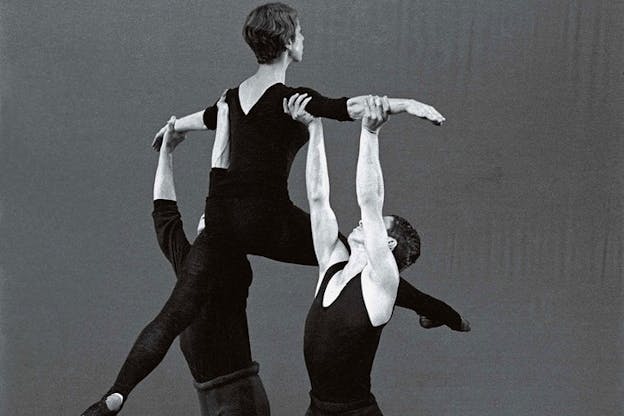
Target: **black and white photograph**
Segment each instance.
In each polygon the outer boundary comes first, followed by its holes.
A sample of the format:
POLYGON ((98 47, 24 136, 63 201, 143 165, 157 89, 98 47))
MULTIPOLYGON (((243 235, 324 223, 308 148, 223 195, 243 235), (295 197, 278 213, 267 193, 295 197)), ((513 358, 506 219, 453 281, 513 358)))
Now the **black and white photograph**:
POLYGON ((195 415, 200 416, 543 416, 624 415, 624 4, 618 0, 379 0, 191 1, 151 0, 3 0, 0 9, 0 415, 25 416, 195 415))

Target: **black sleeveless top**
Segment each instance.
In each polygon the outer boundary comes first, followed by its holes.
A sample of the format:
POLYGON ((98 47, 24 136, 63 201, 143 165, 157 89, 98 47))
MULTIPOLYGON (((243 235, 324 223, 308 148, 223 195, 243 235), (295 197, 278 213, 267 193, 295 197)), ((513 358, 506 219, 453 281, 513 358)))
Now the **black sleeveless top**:
POLYGON ((361 274, 357 275, 348 282, 336 300, 329 306, 325 308, 322 304, 324 293, 331 278, 339 271, 343 269, 347 262, 340 262, 330 267, 325 274, 317 295, 310 308, 305 324, 304 347, 305 361, 311 384, 311 394, 319 400, 330 402, 340 403, 371 399, 370 375, 374 358, 384 325, 372 327, 364 302, 361 286, 361 274))
MULTIPOLYGON (((306 109, 315 116, 344 121, 351 120, 347 111, 347 98, 331 99, 322 96, 313 90, 305 88, 292 88, 278 82, 268 88, 246 114, 242 110, 239 99, 238 87, 227 91, 226 102, 229 107, 230 137, 230 163, 226 178, 221 178, 218 188, 211 191, 214 195, 235 196, 256 195, 266 197, 287 196, 287 181, 292 164, 297 152, 308 140, 308 132, 306 127, 283 112, 282 100, 296 93, 307 93, 313 97, 306 109)), ((204 123, 208 129, 216 129, 217 107, 213 105, 205 110, 203 115, 204 123)))

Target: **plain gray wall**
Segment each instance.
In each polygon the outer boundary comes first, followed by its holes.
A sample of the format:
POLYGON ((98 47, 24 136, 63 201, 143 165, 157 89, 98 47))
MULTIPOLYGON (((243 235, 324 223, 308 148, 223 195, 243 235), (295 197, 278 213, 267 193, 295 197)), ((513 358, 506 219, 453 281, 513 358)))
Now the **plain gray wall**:
MULTIPOLYGON (((623 375, 623 169, 623 2, 610 1, 292 1, 299 11, 305 39, 305 61, 290 68, 288 84, 310 86, 329 96, 375 93, 416 98, 436 106, 449 120, 441 129, 407 116, 394 117, 382 131, 381 157, 386 181, 386 210, 412 219, 424 240, 421 260, 404 275, 422 289, 449 302, 474 324, 470 334, 420 329, 415 315, 398 309, 382 338, 373 373, 373 389, 386 415, 622 415, 623 375)), ((1 55, 0 249, 1 263, 0 321, 1 351, 0 412, 4 415, 76 415, 108 389, 139 330, 157 313, 174 284, 173 273, 157 247, 151 221, 151 190, 157 155, 149 147, 153 135, 171 114, 183 115, 211 105, 225 87, 233 87, 255 70, 255 60, 240 34, 245 16, 258 2, 197 1, 4 1, 0 5, 1 55)), ((302 355, 303 324, 315 283, 315 269, 252 258, 255 277, 248 303, 252 346, 276 416, 303 414, 308 401, 308 382, 302 355)), ((199 414, 190 376, 176 343, 160 367, 134 391, 124 409, 124 415, 199 414)), ((358 219, 354 182, 359 123, 325 122, 333 201, 342 228, 348 231, 358 219)), ((179 202, 190 234, 202 210, 213 133, 193 133, 175 155, 179 202)), ((289 184, 294 202, 305 208, 304 149, 295 162, 289 184)))

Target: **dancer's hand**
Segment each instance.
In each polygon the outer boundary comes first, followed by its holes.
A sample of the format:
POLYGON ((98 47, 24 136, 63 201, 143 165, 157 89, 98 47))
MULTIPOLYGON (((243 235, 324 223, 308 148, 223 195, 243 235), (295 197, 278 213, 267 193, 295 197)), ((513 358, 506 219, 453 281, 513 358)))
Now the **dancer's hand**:
POLYGON ((156 151, 160 151, 165 132, 167 129, 167 124, 161 128, 155 135, 151 145, 154 150, 156 151))
POLYGON ((216 104, 217 105, 218 113, 219 114, 223 112, 223 113, 228 114, 229 110, 229 105, 225 102, 227 90, 225 90, 220 97, 216 104))
POLYGON ((283 102, 283 107, 284 113, 289 114, 294 120, 298 121, 307 126, 315 120, 314 116, 307 112, 305 108, 312 98, 307 95, 309 94, 302 94, 296 93, 287 100, 284 97, 283 102))
MULTIPOLYGON (((164 138, 165 132, 170 129, 171 118, 156 134, 151 144, 152 148, 156 151, 160 151, 164 138)), ((176 118, 172 115, 173 121, 172 125, 173 129, 174 137, 178 138, 181 137, 181 139, 177 141, 171 150, 172 151, 179 143, 185 139, 186 132, 175 131, 175 122, 176 118)))
POLYGON ((409 100, 405 107, 405 111, 410 114, 432 121, 435 125, 441 125, 446 119, 433 107, 429 105, 419 102, 415 100, 409 100))
POLYGON ((375 135, 381 127, 388 119, 390 107, 389 102, 387 97, 372 96, 368 96, 365 102, 364 115, 362 121, 362 127, 375 135))
POLYGON ((168 153, 172 153, 179 143, 180 144, 186 138, 184 133, 176 132, 175 129, 175 125, 176 117, 172 115, 167 123, 164 127, 163 141, 165 145, 165 148, 168 153))

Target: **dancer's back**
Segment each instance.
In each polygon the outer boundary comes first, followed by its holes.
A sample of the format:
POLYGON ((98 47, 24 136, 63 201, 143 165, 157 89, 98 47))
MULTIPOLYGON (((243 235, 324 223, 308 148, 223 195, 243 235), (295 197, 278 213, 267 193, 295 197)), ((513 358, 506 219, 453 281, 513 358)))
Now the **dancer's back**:
MULTIPOLYGON (((351 120, 347 111, 347 98, 329 99, 308 88, 292 88, 280 83, 275 83, 267 88, 246 112, 242 107, 239 92, 240 87, 227 90, 226 101, 229 107, 230 135, 230 163, 228 171, 228 180, 222 183, 228 190, 217 189, 215 194, 242 197, 254 193, 264 197, 283 194, 286 190, 288 176, 295 156, 308 139, 307 128, 283 112, 283 101, 296 93, 306 93, 312 98, 308 107, 314 115, 343 121, 351 120)), ((204 113, 204 123, 209 128, 216 126, 216 106, 211 106, 204 113)))

